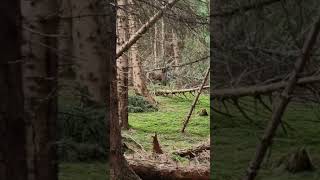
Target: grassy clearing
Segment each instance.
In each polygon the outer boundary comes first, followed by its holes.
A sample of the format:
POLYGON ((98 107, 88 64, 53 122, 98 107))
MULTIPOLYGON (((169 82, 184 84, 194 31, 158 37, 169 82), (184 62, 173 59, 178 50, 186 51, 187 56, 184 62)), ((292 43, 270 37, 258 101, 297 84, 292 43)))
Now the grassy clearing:
MULTIPOLYGON (((285 134, 283 130, 279 127, 278 132, 273 144, 271 154, 268 160, 264 162, 258 178, 256 179, 265 180, 283 180, 287 179, 294 180, 298 180, 302 179, 307 180, 316 180, 320 179, 320 156, 319 152, 320 148, 320 140, 319 136, 320 130, 320 122, 315 113, 314 109, 304 107, 300 105, 291 105, 286 112, 284 119, 293 129, 287 129, 289 134, 285 134), (291 174, 274 166, 280 158, 299 147, 306 147, 309 151, 313 162, 317 169, 316 171, 293 174, 291 174)), ((213 151, 214 154, 211 162, 212 172, 212 179, 217 180, 238 180, 243 176, 248 165, 255 152, 256 145, 263 132, 263 130, 251 124, 239 114, 235 113, 237 116, 230 118, 225 117, 218 114, 214 114, 213 119, 212 139, 214 140, 213 151)), ((250 114, 256 120, 260 120, 260 124, 265 126, 266 122, 267 121, 250 114)))
MULTIPOLYGON (((181 134, 180 131, 182 127, 182 122, 188 112, 193 100, 192 95, 188 99, 175 97, 171 98, 165 97, 157 97, 157 101, 159 102, 159 111, 155 112, 139 113, 129 113, 129 123, 131 127, 131 131, 124 131, 123 133, 131 136, 147 150, 152 150, 152 140, 151 136, 156 132, 158 133, 159 140, 165 152, 169 152, 175 149, 188 148, 207 139, 210 133, 209 126, 209 116, 205 117, 201 117, 196 114, 196 112, 205 107, 209 112, 209 96, 202 96, 186 130, 186 134, 181 134)), ((106 176, 106 163, 94 162, 92 163, 64 163, 60 164, 60 169, 59 180, 105 180, 106 176)))
POLYGON ((182 123, 190 108, 193 100, 193 95, 187 98, 189 99, 184 98, 174 97, 157 97, 156 99, 159 103, 159 111, 155 112, 137 113, 129 113, 129 123, 131 127, 131 130, 122 132, 130 136, 143 146, 146 150, 151 151, 152 149, 152 140, 151 136, 156 132, 158 133, 158 137, 162 147, 165 152, 169 152, 175 149, 189 148, 194 145, 206 140, 209 136, 210 132, 209 116, 202 117, 197 115, 196 112, 203 108, 207 109, 209 112, 209 96, 204 96, 200 97, 199 102, 186 129, 186 134, 181 134, 180 132, 182 127, 182 123))

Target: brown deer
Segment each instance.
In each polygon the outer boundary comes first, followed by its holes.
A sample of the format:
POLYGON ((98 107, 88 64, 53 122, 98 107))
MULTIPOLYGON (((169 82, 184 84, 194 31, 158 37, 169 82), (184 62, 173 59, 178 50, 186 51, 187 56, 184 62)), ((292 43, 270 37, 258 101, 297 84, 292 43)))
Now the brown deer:
POLYGON ((161 69, 163 70, 157 70, 147 73, 147 78, 152 81, 157 82, 157 81, 160 82, 165 85, 166 81, 166 69, 161 69))
POLYGON ((153 140, 153 153, 159 154, 163 154, 163 152, 160 145, 157 137, 157 133, 155 131, 155 136, 152 136, 153 140))

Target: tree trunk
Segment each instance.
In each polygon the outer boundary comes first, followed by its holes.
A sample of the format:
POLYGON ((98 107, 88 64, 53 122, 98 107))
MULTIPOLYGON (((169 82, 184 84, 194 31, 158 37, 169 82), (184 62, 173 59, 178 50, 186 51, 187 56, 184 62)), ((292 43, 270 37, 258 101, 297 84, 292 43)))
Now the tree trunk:
POLYGON ((0 130, 0 180, 27 180, 26 146, 25 133, 24 108, 23 100, 24 100, 22 84, 22 77, 21 68, 22 64, 20 47, 21 43, 21 20, 16 17, 20 17, 20 4, 18 0, 5 0, 0 2, 0 20, 3 24, 2 28, 0 28, 0 51, 1 56, 0 61, 0 130))
POLYGON ((104 50, 108 53, 105 59, 100 59, 105 62, 106 62, 106 66, 104 66, 104 71, 100 71, 99 73, 107 72, 106 76, 103 76, 106 83, 106 104, 107 102, 106 111, 106 123, 109 128, 110 132, 106 132, 111 135, 109 136, 111 140, 107 142, 110 143, 110 159, 111 167, 110 174, 111 180, 141 180, 129 167, 127 162, 123 155, 122 149, 122 145, 121 130, 119 122, 118 109, 117 83, 116 58, 116 10, 109 4, 113 3, 117 3, 113 0, 109 0, 107 5, 105 8, 105 12, 110 13, 110 16, 108 16, 106 24, 108 29, 107 34, 108 41, 106 41, 107 45, 104 50))
MULTIPOLYGON (((133 44, 131 48, 131 52, 130 57, 132 62, 133 76, 133 80, 135 92, 136 94, 144 96, 148 102, 152 104, 156 104, 156 102, 152 96, 151 95, 148 89, 147 90, 146 79, 142 68, 142 64, 138 56, 138 47, 136 43, 134 44, 133 44)), ((130 35, 132 36, 136 31, 136 21, 134 15, 130 14, 129 17, 129 21, 130 35)), ((129 3, 131 7, 134 3, 134 1, 132 0, 127 1, 129 2, 129 3)))
MULTIPOLYGON (((125 129, 129 129, 128 116, 128 62, 128 57, 125 53, 122 56, 117 59, 118 81, 118 87, 119 109, 119 119, 121 126, 125 129)), ((117 38, 118 36, 117 43, 118 44, 117 48, 119 48, 121 44, 122 44, 127 41, 128 37, 128 22, 127 18, 128 14, 126 12, 127 0, 118 0, 118 4, 117 15, 118 19, 117 20, 117 38)))
MULTIPOLYGON (((225 39, 226 35, 225 34, 225 28, 227 21, 225 20, 226 18, 218 16, 219 17, 214 17, 213 14, 218 14, 222 12, 222 8, 227 4, 226 0, 212 0, 210 3, 210 50, 211 64, 210 64, 212 68, 211 69, 211 80, 213 80, 214 76, 215 65, 214 61, 216 60, 215 58, 219 57, 219 53, 220 53, 216 47, 220 47, 223 48, 223 46, 225 39)), ((216 82, 211 82, 214 83, 216 82)))
POLYGON ((59 60, 59 73, 60 77, 71 79, 74 79, 75 73, 73 68, 74 64, 74 60, 72 57, 72 44, 73 46, 72 37, 72 12, 71 1, 69 0, 60 0, 60 4, 59 4, 62 17, 61 19, 60 17, 59 28, 59 35, 61 35, 62 36, 58 38, 59 60))
POLYGON ((154 29, 154 37, 153 46, 154 62, 154 67, 156 67, 158 62, 158 55, 157 51, 158 47, 157 45, 158 41, 157 39, 158 35, 158 31, 157 24, 155 24, 154 29))
MULTIPOLYGON (((173 51, 174 65, 176 65, 176 66, 180 64, 181 60, 180 53, 179 38, 178 38, 177 34, 173 28, 172 33, 172 39, 173 51)), ((176 68, 176 72, 177 70, 179 68, 176 68)))
POLYGON ((94 14, 105 14, 105 13, 100 1, 96 0, 71 0, 73 21, 72 23, 73 49, 74 57, 77 57, 77 61, 76 64, 78 65, 77 74, 77 80, 80 85, 82 90, 87 93, 88 97, 86 99, 87 103, 94 103, 103 104, 105 101, 105 87, 104 74, 99 73, 105 69, 104 62, 107 54, 105 45, 104 44, 104 28, 102 24, 102 19, 107 18, 107 16, 97 15, 91 15, 94 14))
POLYGON ((175 165, 169 163, 167 164, 159 164, 159 162, 155 161, 156 162, 144 160, 130 159, 128 159, 131 168, 133 168, 136 173, 144 180, 207 180, 211 179, 209 177, 210 171, 208 167, 181 167, 179 168, 175 165))
POLYGON ((167 66, 166 65, 165 56, 165 22, 164 18, 161 18, 161 32, 160 47, 161 48, 160 51, 160 58, 162 66, 163 67, 167 66))
POLYGON ((24 77, 25 106, 27 123, 27 146, 28 168, 28 180, 58 180, 57 171, 56 138, 57 102, 57 55, 50 49, 56 49, 56 39, 51 36, 56 35, 58 26, 56 13, 58 9, 57 1, 53 0, 47 1, 22 0, 21 2, 24 32, 23 54, 25 58, 23 67, 24 77))

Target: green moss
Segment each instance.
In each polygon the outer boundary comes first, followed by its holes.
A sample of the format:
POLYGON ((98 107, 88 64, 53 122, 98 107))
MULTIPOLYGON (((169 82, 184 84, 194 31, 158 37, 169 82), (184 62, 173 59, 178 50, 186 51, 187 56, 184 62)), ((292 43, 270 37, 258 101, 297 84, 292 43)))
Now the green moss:
MULTIPOLYGON (((201 97, 196 109, 193 114, 185 134, 181 134, 180 131, 182 127, 182 122, 190 108, 192 103, 192 95, 189 99, 174 97, 175 98, 157 97, 157 101, 159 102, 159 111, 153 112, 129 113, 129 123, 131 127, 131 131, 123 131, 123 133, 127 133, 132 137, 147 150, 151 150, 151 144, 152 140, 151 135, 158 131, 158 137, 164 151, 169 152, 175 149, 188 148, 207 139, 209 135, 209 116, 205 117, 201 117, 196 114, 196 112, 203 108, 209 109, 209 97, 205 96, 201 97)), ((106 180, 106 171, 107 167, 105 163, 99 162, 89 163, 91 162, 81 163, 69 163, 62 162, 60 166, 59 180, 106 180)), ((173 156, 172 158, 182 163, 186 161, 184 158, 173 156)))
MULTIPOLYGON (((211 163, 212 171, 211 175, 213 180, 220 180, 229 179, 227 180, 240 179, 244 176, 246 169, 256 150, 256 146, 263 133, 263 130, 251 124, 239 114, 237 110, 230 107, 229 110, 236 115, 234 118, 229 118, 215 113, 213 116, 212 122, 216 128, 212 129, 213 151, 213 157, 211 163)), ((291 151, 300 147, 305 147, 309 150, 312 161, 316 168, 320 166, 320 156, 319 152, 320 146, 320 140, 319 136, 320 130, 319 123, 313 122, 316 121, 320 122, 311 107, 308 108, 301 105, 290 105, 283 119, 292 129, 287 128, 288 134, 287 134, 280 128, 278 129, 276 137, 272 146, 272 150, 269 159, 264 161, 262 168, 257 179, 264 180, 283 180, 287 179, 294 180, 302 179, 307 180, 315 180, 320 178, 320 171, 291 174, 285 171, 278 171, 274 166, 279 159, 291 151)), ((249 113, 250 116, 265 127, 270 115, 265 113, 266 117, 257 116, 253 113, 249 113)), ((260 113, 263 107, 258 107, 260 113)))
POLYGON ((193 97, 192 96, 187 99, 179 97, 158 97, 156 99, 159 103, 159 110, 156 112, 134 113, 129 113, 129 123, 131 127, 131 131, 125 131, 122 133, 126 133, 131 136, 137 141, 145 148, 148 150, 151 150, 152 140, 151 136, 157 131, 160 142, 162 146, 165 151, 171 151, 175 148, 177 149, 184 148, 188 148, 207 139, 210 133, 209 124, 209 116, 205 117, 198 116, 196 112, 203 108, 209 109, 209 96, 202 96, 196 108, 186 129, 186 133, 182 134, 180 133, 182 126, 183 121, 187 114, 191 106, 193 97))

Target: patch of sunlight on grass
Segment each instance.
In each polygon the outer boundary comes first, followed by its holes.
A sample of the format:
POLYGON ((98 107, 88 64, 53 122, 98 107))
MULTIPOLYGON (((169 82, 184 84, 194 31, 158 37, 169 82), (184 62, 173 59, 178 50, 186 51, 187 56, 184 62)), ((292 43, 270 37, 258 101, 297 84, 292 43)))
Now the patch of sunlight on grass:
POLYGON ((183 121, 189 111, 193 101, 193 96, 188 96, 188 99, 179 97, 157 97, 156 99, 159 103, 159 111, 155 112, 139 113, 129 113, 129 123, 131 127, 131 130, 122 132, 130 135, 138 142, 147 150, 151 150, 152 140, 151 136, 156 132, 158 133, 159 140, 165 151, 170 151, 174 149, 178 149, 189 148, 194 145, 206 140, 210 134, 210 127, 209 116, 202 117, 197 115, 197 112, 201 109, 205 108, 209 113, 209 96, 201 96, 194 112, 192 116, 184 134, 180 133, 182 126, 183 121))

